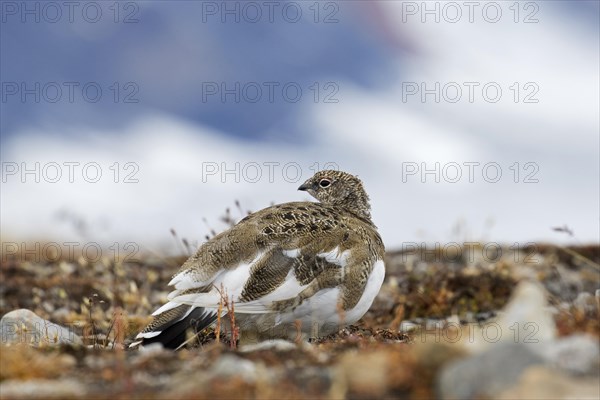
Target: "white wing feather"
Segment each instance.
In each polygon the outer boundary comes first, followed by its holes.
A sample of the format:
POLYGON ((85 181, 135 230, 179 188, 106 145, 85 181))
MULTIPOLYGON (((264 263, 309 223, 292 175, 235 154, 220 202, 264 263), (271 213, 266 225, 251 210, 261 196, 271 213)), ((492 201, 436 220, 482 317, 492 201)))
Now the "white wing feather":
MULTIPOLYGON (((194 274, 184 271, 173 278, 169 284, 176 289, 170 293, 168 297, 170 301, 152 314, 156 315, 182 304, 186 304, 196 307, 202 307, 212 309, 218 309, 221 298, 221 288, 223 287, 228 296, 235 304, 235 313, 243 313, 258 314, 271 312, 271 306, 275 302, 296 297, 309 285, 301 285, 295 276, 294 271, 290 270, 283 283, 272 292, 258 299, 245 302, 239 301, 246 283, 250 277, 252 267, 266 254, 262 251, 250 263, 241 263, 235 268, 220 271, 209 280, 199 281, 194 274), (198 287, 204 287, 210 284, 214 287, 207 293, 181 294, 188 289, 198 287)), ((330 251, 316 255, 345 269, 350 253, 349 249, 340 253, 338 246, 330 251)), ((292 258, 300 256, 300 249, 283 251, 286 256, 292 258)))

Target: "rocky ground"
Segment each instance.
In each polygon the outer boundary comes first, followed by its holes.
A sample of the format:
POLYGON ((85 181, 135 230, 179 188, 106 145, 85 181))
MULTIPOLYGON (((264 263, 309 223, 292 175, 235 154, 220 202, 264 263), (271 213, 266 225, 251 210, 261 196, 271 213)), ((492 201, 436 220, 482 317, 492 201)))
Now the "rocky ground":
POLYGON ((142 351, 127 351, 127 346, 155 308, 162 304, 168 293, 166 284, 185 257, 163 259, 150 255, 131 260, 41 259, 32 254, 2 255, 0 298, 1 333, 0 398, 141 398, 145 399, 230 398, 370 398, 599 398, 600 276, 600 247, 594 246, 563 248, 551 245, 530 245, 522 248, 470 245, 387 253, 387 278, 370 311, 359 323, 327 337, 296 343, 279 340, 238 347, 222 332, 218 340, 213 330, 204 331, 183 350, 174 353, 152 346, 142 351))

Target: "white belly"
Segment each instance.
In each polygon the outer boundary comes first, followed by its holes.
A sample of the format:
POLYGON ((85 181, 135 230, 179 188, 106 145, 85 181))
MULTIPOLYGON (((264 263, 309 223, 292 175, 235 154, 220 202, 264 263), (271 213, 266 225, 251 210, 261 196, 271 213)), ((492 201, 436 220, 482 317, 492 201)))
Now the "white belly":
POLYGON ((319 291, 312 297, 306 300, 292 312, 279 314, 242 314, 237 317, 242 334, 246 336, 244 342, 249 343, 267 338, 284 337, 294 340, 300 335, 304 338, 324 336, 336 332, 344 326, 355 323, 367 312, 381 287, 385 276, 385 268, 383 260, 377 260, 366 284, 364 292, 356 305, 351 309, 341 312, 338 308, 340 293, 340 288, 330 288, 319 291))
POLYGON ((373 269, 369 277, 364 291, 359 301, 354 308, 351 309, 346 312, 346 319, 348 324, 351 324, 359 320, 368 310, 371 306, 375 298, 379 292, 385 277, 385 266, 383 260, 379 260, 374 263, 373 269))

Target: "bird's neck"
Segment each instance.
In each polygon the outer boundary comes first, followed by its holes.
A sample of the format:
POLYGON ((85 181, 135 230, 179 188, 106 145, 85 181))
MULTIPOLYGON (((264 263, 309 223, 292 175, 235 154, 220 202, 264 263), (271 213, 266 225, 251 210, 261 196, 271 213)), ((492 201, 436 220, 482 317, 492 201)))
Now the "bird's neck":
POLYGON ((370 207, 369 198, 367 194, 363 192, 357 192, 351 194, 338 204, 337 205, 343 208, 360 217, 371 221, 370 207))

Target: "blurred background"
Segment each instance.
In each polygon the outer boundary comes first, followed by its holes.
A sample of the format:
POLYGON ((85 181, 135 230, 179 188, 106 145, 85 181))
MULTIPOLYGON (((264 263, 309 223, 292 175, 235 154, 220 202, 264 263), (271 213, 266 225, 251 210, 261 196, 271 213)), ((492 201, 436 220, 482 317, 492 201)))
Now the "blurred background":
POLYGON ((0 36, 2 189, 0 193, 2 242, 43 241, 118 243, 136 242, 143 249, 179 251, 169 229, 197 244, 213 229, 218 231, 227 226, 219 219, 229 207, 234 218, 274 203, 309 199, 295 189, 318 169, 338 168, 360 176, 371 198, 373 219, 389 249, 398 249, 407 243, 463 241, 594 243, 600 242, 599 155, 599 3, 595 1, 509 2, 464 2, 340 1, 211 2, 191 1, 85 2, 3 2, 0 36), (552 230, 566 225, 574 236, 552 230))

